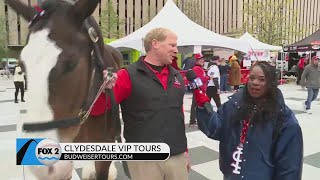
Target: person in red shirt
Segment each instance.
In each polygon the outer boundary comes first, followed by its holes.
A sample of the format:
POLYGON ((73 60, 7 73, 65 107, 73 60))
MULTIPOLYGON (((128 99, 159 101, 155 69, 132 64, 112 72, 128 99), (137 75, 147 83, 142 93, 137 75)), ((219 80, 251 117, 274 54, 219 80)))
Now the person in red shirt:
MULTIPOLYGON (((173 32, 164 28, 156 28, 147 33, 144 39, 144 44, 147 54, 136 62, 117 72, 117 79, 113 89, 116 101, 121 105, 122 116, 124 123, 124 137, 128 143, 135 142, 166 143, 170 148, 170 157, 165 161, 127 161, 131 179, 147 180, 152 179, 167 179, 172 180, 179 179, 183 180, 188 178, 188 171, 190 167, 189 160, 187 154, 187 141, 185 131, 183 108, 184 82, 182 77, 179 72, 170 65, 178 53, 177 44, 177 35, 173 32)), ((105 98, 105 94, 102 94, 96 102, 91 113, 92 117, 104 113, 107 105, 105 98)))
POLYGON ((199 53, 195 54, 196 63, 194 67, 192 69, 195 73, 198 79, 199 77, 202 80, 203 86, 200 87, 202 88, 204 92, 206 88, 208 83, 209 78, 206 74, 205 70, 203 68, 205 60, 204 62, 204 56, 202 54, 199 53))
POLYGON ((305 64, 306 66, 307 57, 304 53, 303 55, 299 60, 297 64, 298 66, 297 78, 296 83, 298 85, 300 85, 301 76, 304 70, 305 64))
MULTIPOLYGON (((195 58, 196 62, 194 67, 192 69, 195 73, 197 78, 200 78, 203 84, 200 88, 204 93, 206 90, 209 78, 206 74, 205 70, 203 69, 204 63, 204 58, 202 54, 201 53, 197 53, 196 55, 195 53, 195 58)), ((192 101, 190 113, 190 118, 189 125, 190 127, 194 127, 197 126, 196 116, 195 111, 196 113, 196 105, 195 100, 193 95, 192 101)))
POLYGON ((177 57, 173 57, 175 58, 172 60, 171 66, 177 70, 181 70, 178 66, 177 60, 179 59, 177 57))

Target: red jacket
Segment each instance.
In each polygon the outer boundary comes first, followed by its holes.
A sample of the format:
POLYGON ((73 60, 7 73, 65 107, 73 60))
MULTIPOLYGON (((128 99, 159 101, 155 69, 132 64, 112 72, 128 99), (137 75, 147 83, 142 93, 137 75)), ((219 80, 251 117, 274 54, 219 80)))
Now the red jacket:
POLYGON ((171 66, 177 70, 179 70, 177 71, 181 70, 178 66, 177 62, 177 58, 174 58, 172 61, 171 66))
MULTIPOLYGON (((120 69, 117 73, 118 78, 116 82, 115 86, 113 89, 116 102, 119 104, 130 96, 131 92, 131 84, 130 77, 128 73, 125 69, 120 69)), ((106 107, 110 108, 110 103, 109 101, 107 105, 105 94, 103 92, 98 98, 94 105, 90 115, 94 116, 98 116, 104 113, 106 109, 106 107)), ((146 64, 156 75, 159 79, 165 90, 167 89, 167 85, 168 77, 169 74, 168 67, 166 67, 159 73, 160 72, 154 70, 146 64)))
POLYGON ((205 71, 201 66, 197 65, 195 65, 192 69, 195 73, 197 78, 200 78, 203 84, 203 86, 201 86, 201 90, 204 91, 206 91, 207 86, 208 82, 209 78, 210 80, 209 75, 208 77, 205 71))
POLYGON ((300 69, 304 69, 305 65, 305 58, 303 57, 304 58, 300 58, 298 64, 298 68, 300 69))
MULTIPOLYGON (((120 104, 123 100, 127 99, 130 96, 132 87, 130 77, 128 73, 125 69, 120 69, 117 73, 118 78, 113 89, 116 102, 120 104)), ((106 108, 111 108, 110 105, 110 99, 108 103, 106 101, 105 93, 102 93, 98 98, 94 105, 90 114, 90 115, 94 116, 98 116, 106 112, 106 108)), ((154 70, 147 64, 146 64, 156 75, 159 79, 164 89, 166 90, 167 88, 169 73, 168 66, 167 66, 160 72, 154 70)), ((188 149, 185 151, 188 152, 188 149)), ((182 110, 183 112, 183 108, 182 106, 182 110)))

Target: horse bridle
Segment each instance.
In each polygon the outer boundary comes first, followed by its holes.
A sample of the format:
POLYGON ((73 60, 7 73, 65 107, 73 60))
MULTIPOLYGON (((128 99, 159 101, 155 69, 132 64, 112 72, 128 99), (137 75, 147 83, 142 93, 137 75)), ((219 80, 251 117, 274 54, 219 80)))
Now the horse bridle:
MULTIPOLYGON (((83 124, 88 117, 90 113, 94 103, 97 98, 104 89, 104 85, 112 78, 111 73, 107 79, 102 85, 93 102, 87 103, 88 99, 84 102, 77 117, 58 120, 45 122, 35 123, 24 123, 22 127, 24 131, 29 132, 46 131, 54 129, 65 128, 83 124), (86 104, 91 104, 89 108, 86 104)), ((90 88, 92 88, 92 84, 94 80, 95 76, 95 71, 98 66, 101 71, 106 68, 98 42, 99 38, 97 32, 94 27, 90 25, 88 18, 84 21, 84 26, 92 43, 93 47, 91 54, 92 71, 91 78, 89 84, 89 94, 90 92, 90 88)), ((113 91, 109 89, 108 93, 111 101, 111 109, 112 123, 114 127, 115 133, 115 140, 121 141, 120 132, 121 132, 121 128, 119 112, 119 106, 116 102, 114 96, 113 91)), ((42 12, 38 12, 30 23, 30 26, 33 22, 32 21, 39 19, 43 15, 45 10, 40 11, 42 12)), ((106 94, 106 99, 108 103, 108 97, 106 94)), ((107 107, 105 113, 107 115, 107 107)), ((106 122, 107 124, 107 119, 106 122)))

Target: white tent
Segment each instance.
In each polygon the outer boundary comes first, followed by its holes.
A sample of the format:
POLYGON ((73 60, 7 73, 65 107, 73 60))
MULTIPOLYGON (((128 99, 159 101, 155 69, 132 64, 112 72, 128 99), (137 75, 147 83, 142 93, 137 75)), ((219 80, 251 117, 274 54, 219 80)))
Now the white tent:
POLYGON ((247 32, 238 39, 248 42, 250 46, 250 49, 255 50, 264 50, 275 51, 279 51, 283 48, 280 46, 275 46, 271 45, 261 42, 255 38, 250 34, 247 32))
POLYGON ((213 32, 197 24, 191 20, 183 13, 179 9, 172 0, 168 0, 164 7, 161 10, 151 21, 139 29, 125 37, 108 44, 117 48, 130 48, 138 50, 144 53, 143 43, 143 39, 148 31, 155 28, 160 27, 167 28, 175 32, 178 36, 178 46, 199 46, 199 45, 215 47, 221 47, 241 51, 247 53, 248 51, 248 44, 241 40, 220 35, 213 32))

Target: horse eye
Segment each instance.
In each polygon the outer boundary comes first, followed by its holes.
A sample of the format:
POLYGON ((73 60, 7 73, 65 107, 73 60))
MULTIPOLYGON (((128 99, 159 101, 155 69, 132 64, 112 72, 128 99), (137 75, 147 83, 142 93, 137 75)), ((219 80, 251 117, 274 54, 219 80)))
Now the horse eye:
POLYGON ((48 79, 51 83, 57 80, 63 76, 65 74, 70 72, 74 69, 77 64, 77 62, 75 61, 67 61, 65 62, 64 62, 58 66, 53 67, 50 72, 48 79))
POLYGON ((70 60, 66 62, 64 66, 64 70, 63 73, 67 73, 72 71, 75 67, 77 64, 77 62, 73 60, 70 60))

